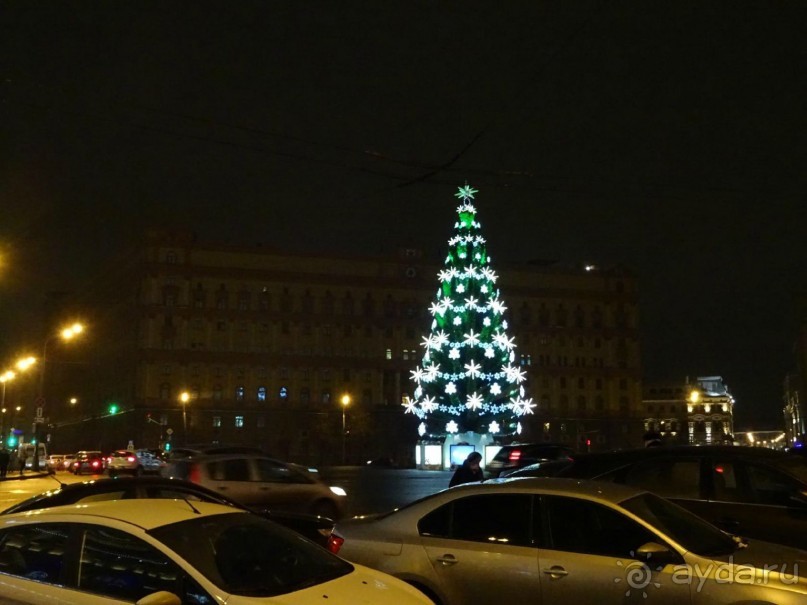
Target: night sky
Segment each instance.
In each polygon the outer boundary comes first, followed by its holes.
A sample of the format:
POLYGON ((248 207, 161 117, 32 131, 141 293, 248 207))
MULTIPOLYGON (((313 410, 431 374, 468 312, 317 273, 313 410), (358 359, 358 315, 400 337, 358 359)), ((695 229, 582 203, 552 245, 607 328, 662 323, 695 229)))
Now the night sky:
POLYGON ((606 2, 602 1, 408 2, 386 1, 90 2, 0 1, 0 247, 4 260, 0 275, 0 356, 8 360, 29 336, 20 327, 34 322, 46 291, 92 292, 98 290, 103 259, 150 227, 187 228, 207 240, 339 253, 389 254, 406 245, 422 248, 430 259, 441 263, 453 227, 456 187, 467 181, 476 188, 479 215, 494 262, 539 259, 625 265, 639 277, 644 380, 682 380, 687 376, 722 374, 737 400, 737 429, 780 426, 783 377, 793 368, 794 294, 805 289, 805 244, 807 8, 803 2, 749 1, 606 2))

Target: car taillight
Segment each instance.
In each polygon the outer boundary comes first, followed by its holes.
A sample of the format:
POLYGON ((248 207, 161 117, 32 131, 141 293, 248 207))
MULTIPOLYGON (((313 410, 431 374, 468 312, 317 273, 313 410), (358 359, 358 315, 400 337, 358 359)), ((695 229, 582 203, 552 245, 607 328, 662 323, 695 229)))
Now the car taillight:
POLYGON ((512 461, 518 461, 523 453, 519 450, 514 450, 510 452, 509 456, 509 460, 512 461))
POLYGON ((93 467, 98 467, 99 465, 99 461, 95 460, 91 463, 93 467))
POLYGON ((199 467, 195 464, 191 464, 188 474, 188 481, 195 483, 200 483, 201 479, 201 475, 199 467))
POLYGON ((135 462, 136 458, 132 456, 128 456, 130 457, 127 457, 127 461, 130 462, 135 462))
POLYGON ((327 546, 327 550, 337 555, 339 551, 344 542, 344 538, 333 533, 331 533, 328 539, 327 546))

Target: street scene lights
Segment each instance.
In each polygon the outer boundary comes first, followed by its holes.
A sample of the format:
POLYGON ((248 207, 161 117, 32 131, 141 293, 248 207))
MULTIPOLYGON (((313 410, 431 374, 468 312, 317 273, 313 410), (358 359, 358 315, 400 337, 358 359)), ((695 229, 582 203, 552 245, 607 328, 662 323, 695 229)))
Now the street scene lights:
POLYGON ((349 394, 344 394, 341 399, 342 409, 342 464, 344 465, 346 462, 346 410, 351 400, 349 394))
POLYGON ((44 410, 46 402, 44 393, 45 383, 45 376, 48 346, 53 340, 60 339, 64 341, 69 341, 81 334, 84 330, 84 326, 79 323, 75 323, 62 329, 59 333, 49 337, 45 340, 42 351, 39 390, 37 401, 37 414, 33 425, 32 436, 32 441, 35 445, 35 449, 32 462, 32 470, 36 471, 39 470, 38 442, 37 437, 38 425, 44 421, 44 410))
POLYGON ((187 418, 186 414, 187 404, 190 399, 190 395, 187 391, 183 391, 180 395, 180 401, 182 404, 183 431, 183 438, 185 443, 187 444, 187 418))

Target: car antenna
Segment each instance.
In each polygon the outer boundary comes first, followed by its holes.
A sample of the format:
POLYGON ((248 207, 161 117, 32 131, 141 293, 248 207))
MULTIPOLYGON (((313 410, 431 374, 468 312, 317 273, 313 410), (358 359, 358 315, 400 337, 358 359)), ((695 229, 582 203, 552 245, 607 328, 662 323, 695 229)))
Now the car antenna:
POLYGON ((195 508, 189 500, 185 498, 183 498, 183 500, 195 514, 201 514, 201 512, 196 508, 195 508))
POLYGON ((52 478, 59 483, 60 487, 63 487, 67 485, 67 483, 61 481, 55 474, 49 474, 48 476, 52 478))

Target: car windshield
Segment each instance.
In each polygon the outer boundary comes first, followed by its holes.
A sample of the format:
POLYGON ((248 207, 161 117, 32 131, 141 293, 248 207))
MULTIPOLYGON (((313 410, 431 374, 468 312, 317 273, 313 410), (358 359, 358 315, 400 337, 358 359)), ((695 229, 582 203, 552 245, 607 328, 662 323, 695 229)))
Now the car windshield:
POLYGON ((320 584, 351 573, 354 569, 352 565, 287 529, 250 513, 229 513, 196 518, 150 530, 150 534, 183 557, 215 585, 232 594, 257 597, 276 596, 320 584))
POLYGON ((631 498, 620 503, 621 506, 669 537, 689 551, 702 556, 716 556, 730 554, 737 549, 737 543, 733 537, 679 506, 653 494, 646 493, 631 498))

